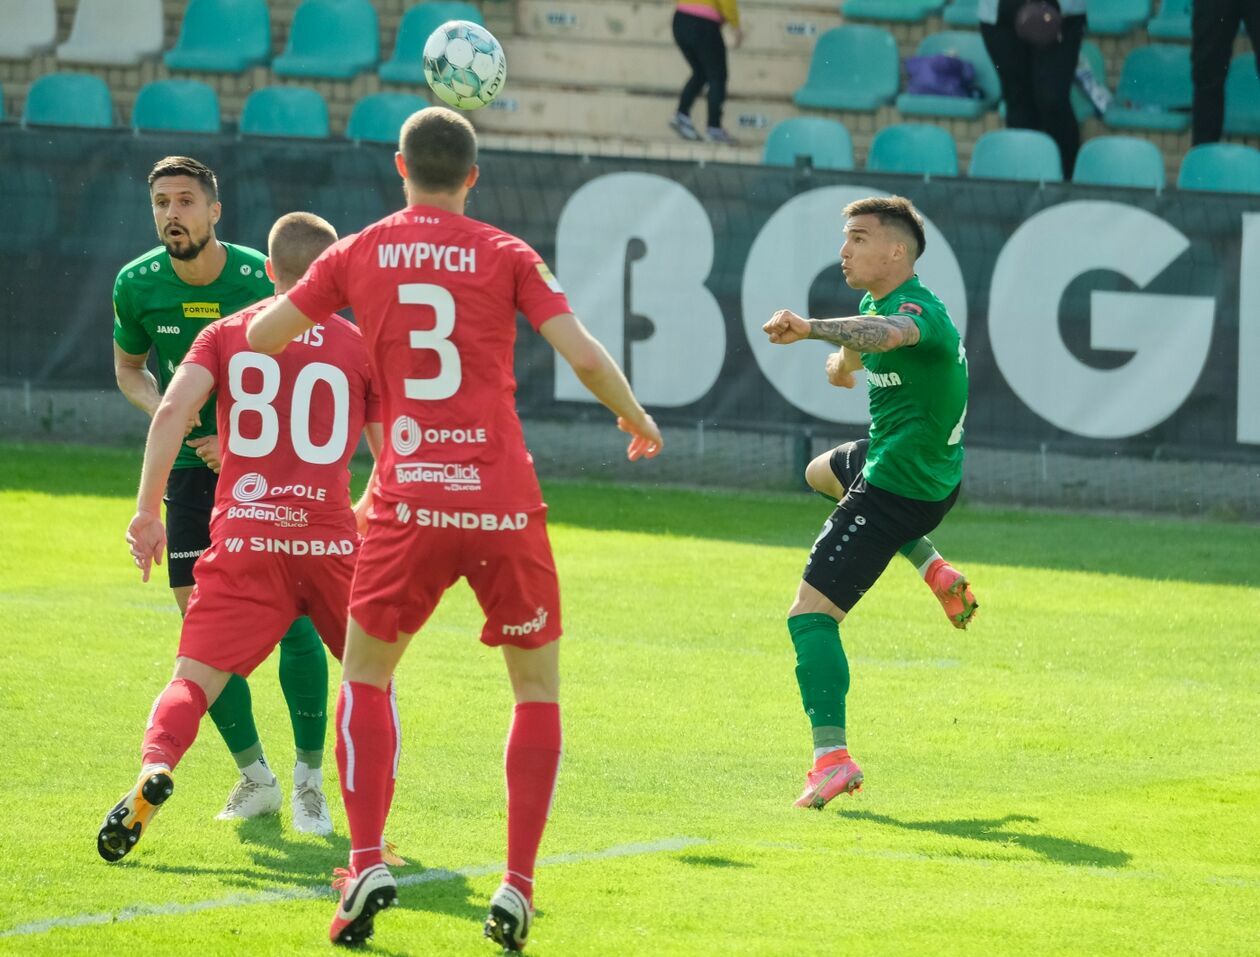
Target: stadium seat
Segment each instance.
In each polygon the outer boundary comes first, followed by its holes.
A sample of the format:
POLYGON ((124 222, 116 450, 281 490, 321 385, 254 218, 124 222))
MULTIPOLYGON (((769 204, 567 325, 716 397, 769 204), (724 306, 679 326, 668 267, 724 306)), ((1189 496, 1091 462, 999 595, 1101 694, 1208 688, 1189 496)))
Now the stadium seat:
POLYGON ((1004 129, 986 132, 975 142, 968 175, 973 178, 1002 179, 1047 182, 1061 182, 1062 168, 1057 144, 1048 135, 1039 131, 1020 129, 1004 129))
POLYGON ((0 31, 0 59, 23 60, 52 49, 55 44, 57 29, 57 17, 55 0, 0 0, 0 23, 4 23, 4 29, 0 31))
POLYGON ((900 83, 900 66, 895 38, 883 28, 866 25, 847 25, 828 30, 819 36, 813 51, 806 82, 793 96, 797 106, 826 109, 872 111, 894 99, 900 83))
POLYGON ((397 143, 402 124, 412 114, 429 106, 428 102, 420 96, 411 94, 382 92, 364 97, 356 103, 349 118, 346 136, 352 140, 397 143))
POLYGON ((135 66, 144 59, 157 56, 162 50, 164 39, 162 0, 79 0, 70 35, 66 42, 57 47, 56 56, 60 61, 113 66, 135 66))
POLYGON ((1260 135, 1260 79, 1258 75, 1255 55, 1251 52, 1245 52, 1233 57, 1227 77, 1225 91, 1225 109, 1224 132, 1236 135, 1260 135))
POLYGON ((369 0, 304 0, 295 13, 285 52, 274 60, 271 68, 275 74, 281 76, 351 79, 359 73, 374 66, 379 58, 379 38, 376 12, 369 0))
POLYGON ((942 18, 947 25, 955 27, 973 27, 978 25, 978 0, 954 0, 943 9, 942 18))
POLYGON ((1163 0, 1157 14, 1149 20, 1147 26, 1148 34, 1154 39, 1190 40, 1191 36, 1191 12, 1192 0, 1163 0))
POLYGON ((1188 127, 1190 120, 1189 111, 1193 95, 1191 79, 1189 47, 1174 45, 1150 45, 1133 49, 1124 61, 1114 103, 1105 112, 1104 122, 1113 128, 1182 131, 1188 127))
POLYGON ((944 127, 923 123, 903 123, 884 127, 874 137, 867 158, 867 169, 871 171, 927 175, 957 176, 959 172, 956 146, 952 135, 944 127))
POLYGON ((1159 148, 1149 140, 1131 136, 1114 135, 1096 137, 1085 142, 1078 153, 1072 178, 1074 183, 1092 185, 1118 186, 1161 190, 1165 184, 1165 168, 1163 156, 1159 148))
POLYGON ((325 138, 329 135, 329 116, 326 102, 317 91, 304 87, 270 87, 253 91, 245 101, 240 118, 240 133, 247 135, 290 137, 325 138))
POLYGON ((764 147, 763 164, 770 166, 793 167, 800 156, 808 157, 814 167, 822 169, 849 170, 854 168, 852 140, 847 128, 838 121, 815 117, 792 117, 779 122, 771 131, 764 147))
POLYGON ((466 20, 485 25, 480 10, 470 4, 453 0, 430 0, 411 7, 405 14, 400 25, 391 59, 380 66, 379 75, 382 81, 394 83, 409 83, 423 85, 426 81, 423 73, 422 56, 425 43, 432 32, 443 23, 452 20, 466 20))
POLYGON ((1197 146, 1190 149, 1182 161, 1177 182, 1178 189, 1186 190, 1260 194, 1260 150, 1239 144, 1212 143, 1197 146))
POLYGON ((113 126, 113 109, 109 89, 101 78, 93 75, 73 73, 53 73, 37 78, 28 91, 23 117, 23 124, 107 128, 113 126))
POLYGON ((1091 35, 1121 36, 1129 33, 1146 23, 1151 18, 1151 0, 1087 0, 1087 29, 1091 35))
POLYGON ((921 42, 916 52, 920 56, 947 54, 967 60, 975 67, 977 87, 983 96, 971 98, 926 94, 903 93, 896 98, 897 110, 906 115, 949 117, 971 119, 977 118, 994 107, 1001 95, 1000 85, 996 71, 989 57, 979 33, 966 31, 944 31, 926 36, 921 42))
POLYGON ((139 90, 132 113, 132 128, 138 132, 159 130, 200 133, 218 133, 221 128, 218 96, 211 86, 196 80, 179 79, 150 82, 139 90))
POLYGON ((901 22, 919 22, 940 11, 946 0, 842 0, 840 9, 845 19, 896 21, 901 22))
MULTIPOLYGON (((1106 62, 1099 46, 1092 41, 1086 40, 1082 43, 1080 55, 1088 64, 1095 81, 1107 89, 1106 62)), ((1074 113, 1078 121, 1082 122, 1098 115, 1090 98, 1077 82, 1073 82, 1071 89, 1071 97, 1074 113)))
POLYGON ((164 62, 170 69, 206 72, 239 73, 255 65, 264 64, 269 60, 271 51, 271 26, 266 0, 191 0, 184 15, 178 40, 174 48, 165 54, 164 62))

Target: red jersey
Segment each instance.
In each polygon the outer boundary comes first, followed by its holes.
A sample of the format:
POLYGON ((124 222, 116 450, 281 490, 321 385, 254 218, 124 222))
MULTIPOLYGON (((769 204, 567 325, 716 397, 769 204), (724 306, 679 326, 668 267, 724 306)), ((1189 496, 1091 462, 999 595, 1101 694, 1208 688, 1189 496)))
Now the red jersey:
POLYGON ((522 240, 469 217, 425 206, 413 206, 387 217, 328 248, 289 293, 289 300, 309 318, 351 306, 368 345, 375 380, 382 396, 386 441, 377 470, 377 496, 389 501, 483 509, 526 509, 541 504, 541 494, 515 406, 514 349, 518 311, 536 331, 546 320, 571 311, 564 293, 537 253, 522 240))
POLYGON ((267 299, 203 329, 183 360, 207 368, 215 378, 221 463, 210 535, 217 542, 230 533, 284 539, 307 538, 307 528, 353 533, 355 528, 350 499, 348 465, 366 421, 380 421, 380 409, 361 332, 351 323, 330 314, 275 357, 251 351, 246 340, 247 324, 274 299, 267 299))

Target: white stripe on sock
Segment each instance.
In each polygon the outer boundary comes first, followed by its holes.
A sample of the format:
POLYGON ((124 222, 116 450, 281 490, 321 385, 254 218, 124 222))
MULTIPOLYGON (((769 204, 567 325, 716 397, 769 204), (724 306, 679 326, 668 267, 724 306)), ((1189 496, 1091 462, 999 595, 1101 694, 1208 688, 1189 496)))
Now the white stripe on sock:
POLYGON ((353 693, 349 682, 342 682, 342 690, 344 705, 341 725, 340 729, 346 752, 346 771, 343 785, 348 792, 355 792, 355 753, 353 741, 350 735, 350 724, 353 707, 353 693))
POLYGON ((395 748, 392 771, 392 778, 397 778, 401 747, 401 726, 396 697, 395 684, 391 678, 388 691, 395 736, 395 748))

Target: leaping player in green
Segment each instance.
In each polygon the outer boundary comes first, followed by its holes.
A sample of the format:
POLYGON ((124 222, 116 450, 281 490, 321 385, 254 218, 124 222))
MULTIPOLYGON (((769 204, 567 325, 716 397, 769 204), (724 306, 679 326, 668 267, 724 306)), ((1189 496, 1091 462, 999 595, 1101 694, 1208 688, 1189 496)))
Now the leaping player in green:
POLYGON ((806 319, 780 309, 763 328, 772 343, 788 344, 812 338, 841 347, 827 362, 827 376, 836 385, 853 387, 853 372, 863 366, 867 372, 871 418, 869 438, 835 448, 811 462, 806 474, 811 487, 840 500, 813 546, 787 622, 797 656, 796 675, 813 734, 814 762, 796 806, 820 809, 835 796, 859 789, 864 775, 847 750, 845 700, 850 684, 849 666, 839 635, 839 624, 899 551, 919 567, 955 627, 965 628, 978 607, 965 577, 944 562, 925 536, 937 526, 958 498, 962 474, 962 439, 968 388, 967 360, 959 334, 941 301, 918 280, 914 267, 926 244, 921 216, 907 198, 875 197, 848 204, 841 264, 848 286, 866 290, 856 318, 806 319))
MULTIPOLYGON (((266 256, 255 249, 219 241, 214 230, 222 212, 215 173, 193 158, 173 156, 159 160, 148 176, 153 213, 160 245, 122 267, 114 284, 114 362, 118 387, 131 403, 152 417, 166 388, 192 342, 205 326, 275 294, 265 271, 266 256), (147 368, 149 351, 156 352, 158 379, 147 368)), ((292 800, 294 827, 300 831, 327 835, 333 830, 322 788, 322 757, 327 723, 328 667, 323 644, 308 618, 298 618, 280 643, 280 682, 289 708, 297 753, 292 800)), ((210 544, 209 529, 219 462, 214 395, 190 422, 187 442, 177 459, 165 492, 169 582, 182 615, 194 585, 194 562, 210 544)), ((267 765, 253 716, 249 687, 244 678, 234 675, 209 712, 241 772, 219 819, 247 818, 280 810, 280 785, 267 765)), ((265 480, 260 479, 237 493, 242 502, 266 502, 265 480)))

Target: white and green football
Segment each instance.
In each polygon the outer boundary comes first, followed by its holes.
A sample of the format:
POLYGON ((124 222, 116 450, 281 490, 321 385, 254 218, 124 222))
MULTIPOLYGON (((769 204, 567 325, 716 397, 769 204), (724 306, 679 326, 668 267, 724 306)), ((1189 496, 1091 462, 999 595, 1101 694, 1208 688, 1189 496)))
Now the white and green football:
POLYGON ((423 50, 423 69, 428 84, 440 99, 449 105, 462 110, 476 110, 490 103, 504 86, 506 75, 506 59, 501 44, 485 27, 469 21, 453 20, 440 25, 429 37, 423 50))

